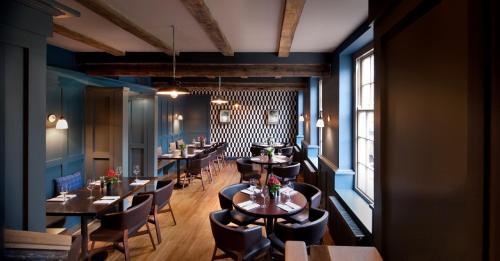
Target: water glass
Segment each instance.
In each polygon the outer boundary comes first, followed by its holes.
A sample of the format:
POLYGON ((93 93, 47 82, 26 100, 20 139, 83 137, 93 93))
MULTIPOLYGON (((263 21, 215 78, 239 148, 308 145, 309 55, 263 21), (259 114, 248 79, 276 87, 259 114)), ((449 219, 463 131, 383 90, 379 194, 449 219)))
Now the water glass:
POLYGON ((119 183, 121 182, 121 178, 123 171, 122 167, 121 166, 117 166, 119 167, 116 167, 116 171, 115 171, 117 176, 118 182, 119 183))
POLYGON ((63 197, 63 204, 65 204, 67 199, 66 196, 68 193, 68 186, 66 185, 60 185, 59 190, 60 193, 63 197))
POLYGON ((133 171, 134 174, 136 179, 135 180, 136 183, 138 180, 138 176, 140 172, 140 167, 139 165, 135 165, 133 171))
POLYGON ((93 195, 94 183, 95 181, 92 179, 88 179, 87 184, 87 188, 90 192, 90 197, 89 195, 88 199, 92 199, 90 200, 94 199, 93 195))
POLYGON ((260 195, 263 201, 261 207, 262 208, 263 208, 267 207, 267 203, 269 196, 269 192, 265 186, 261 187, 260 195))

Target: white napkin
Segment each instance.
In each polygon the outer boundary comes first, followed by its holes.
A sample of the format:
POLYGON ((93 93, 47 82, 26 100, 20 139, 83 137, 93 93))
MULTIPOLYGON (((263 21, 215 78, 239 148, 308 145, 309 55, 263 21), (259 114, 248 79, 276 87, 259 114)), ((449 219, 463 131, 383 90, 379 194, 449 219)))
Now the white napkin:
POLYGON ((91 184, 96 186, 100 186, 100 180, 98 180, 91 183, 91 184))
POLYGON ((136 180, 133 182, 129 184, 132 186, 138 186, 147 184, 147 183, 151 181, 148 180, 136 180))
POLYGON ((246 210, 250 210, 256 208, 260 206, 258 203, 252 203, 248 205, 246 205, 243 207, 242 208, 246 210))
POLYGON ((260 193, 260 189, 258 189, 254 187, 252 192, 252 188, 253 186, 250 187, 242 190, 241 191, 241 192, 247 194, 247 195, 251 195, 260 193))
POLYGON ((174 155, 172 154, 164 154, 162 156, 167 157, 171 157, 174 155))
POLYGON ((238 204, 239 207, 243 207, 252 203, 254 203, 250 200, 244 202, 242 202, 238 204))
POLYGON ((120 199, 120 196, 104 196, 99 200, 116 200, 120 199))
POLYGON ((96 200, 98 201, 94 201, 93 204, 101 205, 105 205, 113 203, 116 200, 96 200))
POLYGON ((62 202, 65 200, 61 197, 62 198, 56 197, 55 198, 51 198, 46 200, 48 202, 62 202))
POLYGON ((293 208, 287 205, 283 204, 278 204, 277 206, 282 209, 288 212, 293 211, 293 208))
POLYGON ((298 205, 292 202, 286 202, 285 204, 290 207, 294 209, 299 209, 302 208, 298 205))
POLYGON ((195 148, 194 153, 199 153, 205 151, 200 149, 196 149, 195 148))
MULTIPOLYGON (((66 198, 68 199, 73 198, 77 196, 76 194, 66 194, 66 198)), ((64 198, 63 195, 58 195, 57 198, 64 198)))

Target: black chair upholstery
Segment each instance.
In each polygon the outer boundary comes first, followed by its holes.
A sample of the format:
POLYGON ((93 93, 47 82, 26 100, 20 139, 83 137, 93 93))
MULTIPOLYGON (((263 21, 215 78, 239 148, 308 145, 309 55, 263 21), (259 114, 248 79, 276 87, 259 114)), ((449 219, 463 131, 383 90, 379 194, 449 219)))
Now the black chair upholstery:
POLYGON ((221 258, 230 257, 236 260, 254 260, 269 254, 271 244, 269 240, 262 236, 262 226, 255 226, 250 228, 242 227, 235 227, 227 226, 229 225, 231 218, 230 210, 224 209, 210 213, 210 221, 212 232, 215 242, 215 246, 212 258, 212 260, 221 258), (217 249, 221 249, 225 254, 220 256, 216 256, 217 249))
MULTIPOLYGON (((306 198, 308 202, 308 208, 319 208, 321 199, 321 194, 322 194, 321 190, 314 186, 306 183, 302 183, 294 182, 293 184, 294 190, 295 190, 303 194, 306 198)), ((294 215, 285 217, 286 220, 293 223, 303 223, 308 221, 309 215, 309 210, 310 209, 306 208, 302 211, 294 215)))
POLYGON ((250 150, 252 157, 258 156, 260 155, 262 150, 264 150, 261 147, 253 146, 250 149, 250 150))
POLYGON ((261 175, 259 172, 253 170, 253 165, 250 159, 248 158, 240 158, 236 160, 236 162, 238 171, 240 174, 240 183, 244 181, 248 181, 251 179, 259 179, 260 181, 261 175))
POLYGON ((285 182, 293 180, 296 180, 298 175, 300 174, 300 163, 296 162, 292 162, 292 163, 288 165, 280 166, 273 167, 273 174, 279 177, 279 179, 285 182))
POLYGON ((284 253, 285 249, 285 242, 290 240, 297 241, 305 241, 306 246, 315 245, 321 244, 322 238, 326 230, 328 219, 328 211, 312 208, 309 211, 309 222, 302 224, 289 224, 277 223, 275 224, 274 233, 269 236, 269 238, 271 241, 274 249, 278 250, 279 252, 284 253))
POLYGON ((257 218, 247 215, 233 208, 232 198, 237 192, 249 187, 251 185, 244 183, 237 184, 231 185, 222 189, 218 194, 219 198, 219 202, 222 209, 226 209, 230 211, 231 221, 232 222, 240 226, 245 226, 249 224, 254 223, 257 219, 257 218))
POLYGON ((282 155, 289 157, 293 156, 293 147, 289 146, 291 147, 284 147, 279 149, 279 153, 280 151, 282 155))

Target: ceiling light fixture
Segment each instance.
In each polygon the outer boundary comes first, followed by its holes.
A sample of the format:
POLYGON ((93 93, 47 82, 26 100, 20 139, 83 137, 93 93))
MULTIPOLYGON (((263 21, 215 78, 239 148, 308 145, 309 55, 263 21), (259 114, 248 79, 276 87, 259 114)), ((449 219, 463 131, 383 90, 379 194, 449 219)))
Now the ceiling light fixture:
POLYGON ((299 117, 299 122, 304 122, 305 120, 304 116, 302 113, 299 117))
POLYGON ((176 81, 176 61, 175 40, 175 28, 173 24, 172 27, 172 33, 173 41, 172 39, 173 45, 172 43, 173 51, 173 78, 174 82, 173 85, 169 86, 164 86, 160 88, 157 92, 158 95, 168 95, 172 98, 174 99, 178 97, 178 95, 182 95, 189 94, 189 91, 185 88, 177 85, 179 85, 176 81))
POLYGON ((56 129, 57 129, 61 130, 68 129, 68 123, 65 118, 64 120, 63 113, 63 90, 62 87, 60 93, 61 93, 60 97, 61 115, 56 124, 56 129))
POLYGON ((322 115, 322 111, 320 111, 319 114, 319 118, 318 118, 316 123, 316 127, 321 128, 325 127, 324 126, 324 121, 322 115))
POLYGON ((219 74, 219 80, 218 91, 218 95, 214 97, 214 98, 211 102, 218 105, 225 104, 229 103, 228 102, 228 101, 221 98, 221 78, 219 74))

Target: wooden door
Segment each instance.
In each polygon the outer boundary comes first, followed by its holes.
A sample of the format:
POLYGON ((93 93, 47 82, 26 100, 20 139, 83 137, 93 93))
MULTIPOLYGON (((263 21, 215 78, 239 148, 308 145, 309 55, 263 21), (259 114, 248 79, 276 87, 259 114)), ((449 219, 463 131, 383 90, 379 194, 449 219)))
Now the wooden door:
POLYGON ((86 178, 98 178, 106 173, 107 170, 112 169, 118 166, 123 166, 123 147, 124 127, 126 128, 126 121, 124 124, 124 96, 125 89, 119 88, 87 87, 85 95, 85 156, 86 178))

